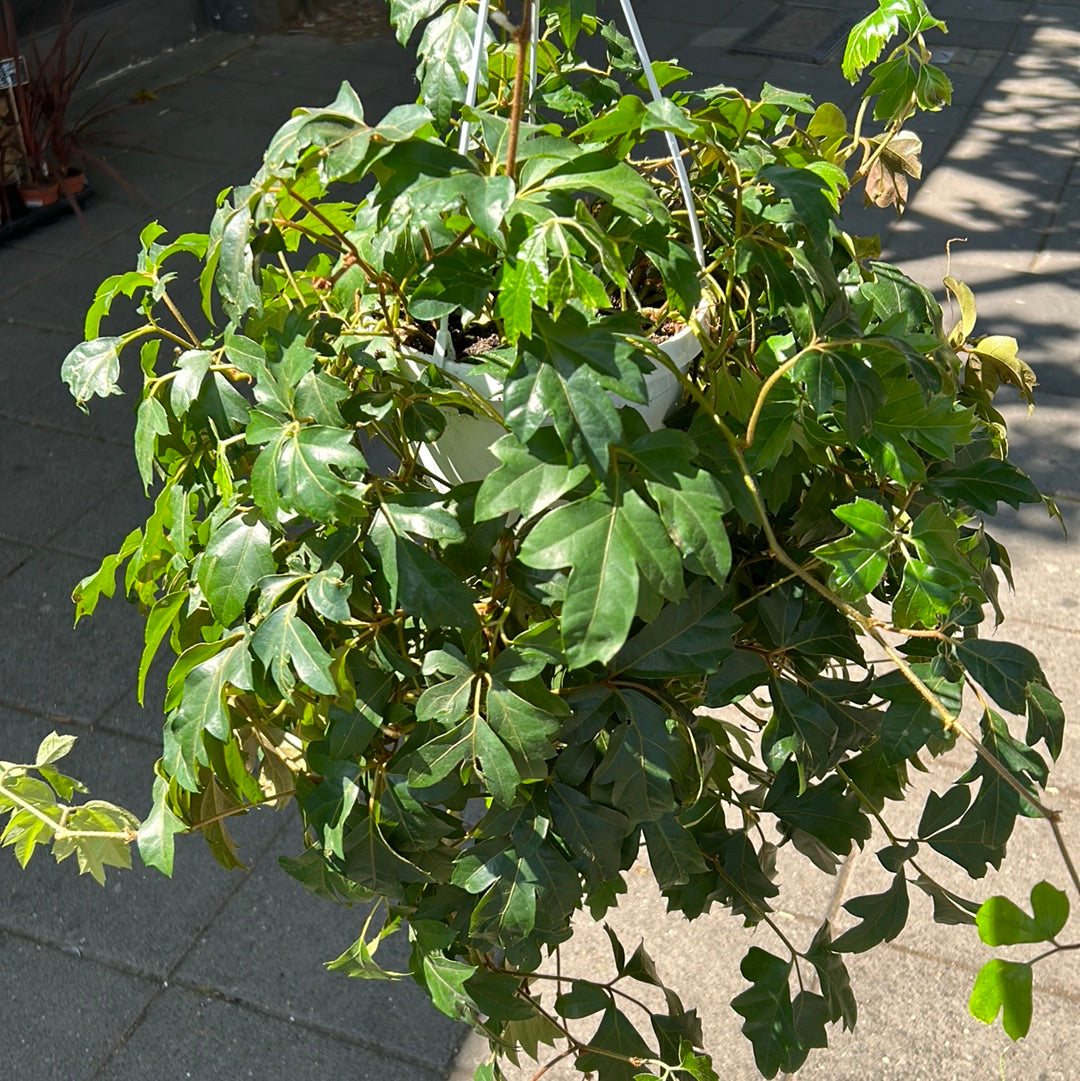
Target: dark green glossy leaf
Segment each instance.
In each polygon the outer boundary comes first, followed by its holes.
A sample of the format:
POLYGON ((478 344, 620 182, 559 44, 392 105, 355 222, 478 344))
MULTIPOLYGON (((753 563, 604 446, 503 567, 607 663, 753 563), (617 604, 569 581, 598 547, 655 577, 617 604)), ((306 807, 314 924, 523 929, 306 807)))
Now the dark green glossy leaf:
POLYGON ((244 612, 249 595, 259 579, 274 572, 275 564, 271 550, 271 536, 266 524, 251 512, 241 516, 228 518, 211 535, 199 563, 198 582, 216 618, 227 628, 244 612))
POLYGON ((570 581, 561 619, 562 633, 568 658, 574 667, 584 667, 595 661, 608 661, 624 643, 636 608, 639 577, 633 542, 620 526, 620 507, 597 495, 556 509, 542 519, 525 539, 519 556, 524 564, 540 569, 555 570, 570 567, 570 581))
POLYGON ((857 1019, 857 1006, 850 984, 850 979, 844 960, 836 951, 831 939, 830 927, 826 921, 818 931, 805 955, 816 970, 830 1021, 842 1020, 844 1030, 853 1030, 857 1019))
POLYGON ((935 922, 947 925, 973 925, 975 921, 974 913, 978 910, 979 904, 961 897, 923 875, 919 875, 912 883, 931 898, 933 903, 933 917, 935 922))
POLYGON ((1036 657, 1027 648, 1008 642, 971 638, 956 643, 956 656, 968 672, 1004 709, 1020 714, 1024 713, 1028 702, 1027 688, 1030 683, 1045 685, 1046 681, 1036 657))
POLYGON ((380 569, 385 594, 381 599, 390 610, 400 607, 417 615, 430 627, 444 626, 460 628, 471 632, 480 626, 473 604, 473 593, 450 569, 427 553, 422 547, 397 534, 384 519, 380 517, 369 532, 369 543, 365 550, 374 566, 380 569))
POLYGON ((874 590, 883 578, 895 539, 894 529, 885 510, 877 504, 859 497, 853 503, 833 509, 833 514, 851 528, 851 534, 814 549, 813 553, 833 567, 829 583, 846 599, 859 600, 874 590))
POLYGON ((856 897, 845 903, 843 907, 862 922, 839 936, 832 944, 832 949, 838 952, 863 952, 883 942, 891 941, 898 936, 906 924, 909 908, 906 878, 902 870, 894 876, 892 885, 882 894, 856 897))
POLYGON ((745 1018, 741 1030, 753 1045, 755 1061, 763 1076, 771 1079, 782 1069, 789 1071, 797 1068, 806 1057, 806 1051, 795 1025, 789 986, 792 962, 780 959, 755 946, 751 947, 741 963, 740 972, 752 986, 732 999, 732 1008, 745 1018))
POLYGON ((625 814, 631 826, 659 819, 675 808, 675 799, 672 786, 676 779, 682 783, 688 781, 689 753, 674 723, 658 705, 635 691, 627 691, 620 696, 621 711, 627 719, 615 729, 602 762, 594 774, 594 784, 611 792, 609 802, 625 814))
POLYGON ((252 649, 267 669, 283 695, 290 699, 297 678, 319 694, 335 694, 336 685, 330 673, 331 657, 312 630, 299 615, 298 601, 294 600, 276 608, 257 628, 252 638, 252 649))
POLYGON ((714 673, 734 650, 733 634, 741 624, 740 618, 723 605, 724 595, 720 590, 698 580, 691 588, 686 599, 676 604, 667 604, 658 616, 627 641, 612 662, 615 669, 633 674, 666 675, 681 675, 692 669, 705 674, 714 673))
POLYGON ((230 721, 224 700, 229 686, 247 690, 252 688, 250 659, 247 642, 241 638, 207 645, 194 646, 179 659, 170 676, 171 685, 179 668, 183 673, 178 706, 168 717, 164 731, 164 766, 168 773, 188 792, 200 791, 196 766, 209 763, 202 739, 204 732, 222 741, 230 739, 230 721))
POLYGON ((870 837, 870 823, 862 812, 857 795, 845 790, 844 784, 837 776, 829 776, 818 785, 810 785, 800 792, 798 782, 798 772, 794 763, 788 761, 777 775, 764 803, 764 810, 775 815, 783 822, 799 828, 823 842, 836 855, 848 855, 854 841, 862 842, 870 837))
POLYGON ((349 433, 341 429, 318 426, 301 427, 294 423, 276 426, 272 424, 249 429, 249 437, 267 444, 257 458, 251 475, 252 493, 264 512, 272 517, 281 509, 308 515, 318 520, 335 520, 347 512, 341 501, 358 490, 358 483, 341 475, 366 468, 364 458, 352 443, 349 433))
POLYGON ((609 1004, 596 1030, 588 1040, 588 1046, 598 1050, 584 1052, 575 1059, 575 1066, 582 1073, 594 1072, 598 1081, 634 1081, 640 1072, 639 1067, 632 1065, 631 1059, 654 1058, 654 1053, 642 1038, 633 1024, 614 1004, 609 1004))
POLYGON ((493 445, 492 450, 501 464, 484 478, 476 501, 476 517, 479 522, 504 514, 514 512, 527 519, 547 508, 588 476, 589 470, 585 464, 569 465, 565 451, 553 428, 540 428, 525 445, 512 435, 507 435, 493 445))

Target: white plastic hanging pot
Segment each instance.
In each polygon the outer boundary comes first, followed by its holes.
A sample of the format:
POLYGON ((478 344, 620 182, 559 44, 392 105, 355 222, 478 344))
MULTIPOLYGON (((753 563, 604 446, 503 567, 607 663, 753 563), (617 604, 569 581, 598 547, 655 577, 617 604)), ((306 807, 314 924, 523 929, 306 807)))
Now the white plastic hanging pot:
MULTIPOLYGON (((448 486, 480 480, 500 465, 490 448, 506 431, 504 426, 490 418, 447 409, 445 429, 436 442, 418 444, 415 449, 419 463, 439 480, 448 486)), ((616 407, 629 406, 639 413, 652 430, 658 430, 681 399, 681 386, 675 374, 664 365, 654 362, 654 369, 644 375, 647 401, 643 404, 629 401, 615 394, 609 395, 616 407)), ((501 382, 497 378, 477 370, 477 366, 414 351, 404 359, 413 376, 418 375, 422 364, 433 363, 453 378, 469 387, 501 415, 503 407, 501 382)), ((658 346, 684 376, 701 351, 701 346, 691 326, 688 325, 658 346)))

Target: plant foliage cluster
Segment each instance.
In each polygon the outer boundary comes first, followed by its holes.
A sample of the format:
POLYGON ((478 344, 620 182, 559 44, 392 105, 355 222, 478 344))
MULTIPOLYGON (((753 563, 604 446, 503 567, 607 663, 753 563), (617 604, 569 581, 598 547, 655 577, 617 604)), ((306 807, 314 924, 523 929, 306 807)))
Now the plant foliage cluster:
MULTIPOLYGON (((669 907, 691 919, 720 911, 776 932, 741 961, 748 987, 732 1002, 764 1076, 797 1069, 834 1023, 852 1027, 858 1010, 844 960, 900 934, 914 893, 945 923, 974 923, 977 904, 938 884, 935 867, 952 863, 976 880, 1001 863, 1018 816, 1045 816, 1039 794, 1064 738, 1062 709, 1030 651, 984 633, 1010 563, 985 526, 997 508, 1040 501, 1032 482, 1011 462, 994 393, 1008 383, 1029 401, 1034 379, 1009 338, 975 335, 974 298, 963 283, 947 281, 958 316, 948 326, 934 297, 843 227, 842 207, 858 183, 869 201, 901 207, 919 162, 909 116, 948 101, 948 81, 931 63, 922 34, 942 26, 918 0, 889 0, 854 29, 844 61, 850 79, 873 70, 853 129, 838 108, 766 85, 757 99, 729 87, 684 91, 676 64, 652 66, 671 96, 659 104, 640 92, 641 62, 625 37, 579 0, 545 1, 536 80, 525 117, 516 69, 523 33, 488 34, 476 108, 462 106, 477 13, 468 2, 391 0, 400 39, 420 36, 421 100, 370 124, 348 85, 328 108, 298 110, 273 139, 253 183, 223 194, 208 232, 165 241, 158 225, 145 229, 137 269, 104 281, 63 374, 78 402, 117 393, 121 353, 142 365, 134 448, 153 511, 75 592, 80 617, 119 588, 147 617, 139 686, 161 648, 173 651, 153 811, 137 833, 142 860, 171 873, 173 834, 198 829, 225 866, 238 864, 227 818, 260 805, 298 804, 305 846, 284 868, 322 898, 376 903, 359 940, 330 967, 360 977, 390 977, 374 959, 380 939, 408 926, 411 975, 444 1013, 475 1023, 503 1056, 566 1040, 579 1068, 607 1081, 645 1077, 714 1078, 696 1014, 664 982, 643 946, 630 954, 612 933, 612 977, 547 967, 583 909, 600 921, 625 891, 627 870, 644 858, 669 907), (851 899, 843 934, 824 923, 809 943, 795 943, 775 921, 777 848, 785 845, 827 872, 874 837, 891 883, 884 893, 851 899), (495 468, 480 480, 455 484, 423 464, 423 453, 461 413, 499 424, 495 468), (640 418, 646 374, 669 366, 650 333, 671 320, 690 322, 703 350, 681 381, 682 404, 657 431, 640 418), (910 774, 968 736, 971 766, 928 800, 912 836, 889 827, 890 805, 905 800, 910 774), (680 139, 705 240, 706 266, 699 269, 671 160, 656 155, 658 132, 680 139), (448 347, 464 353, 502 389, 486 400, 435 360, 448 347), (201 267, 202 312, 180 313, 170 290, 193 256, 201 267), (133 297, 144 322, 124 335, 99 333, 117 298, 133 297), (640 1017, 623 981, 660 987, 665 1006, 640 1017), (973 732, 958 720, 963 702, 975 703, 973 732)), ((51 756, 0 775, 0 806, 22 862, 48 834, 51 756)), ((1053 937, 1063 908, 1044 890, 1012 931, 1014 942, 1053 937)), ((976 1013, 991 1020, 1003 999, 981 976, 976 1013)), ((501 1077, 498 1054, 476 1076, 501 1077)))

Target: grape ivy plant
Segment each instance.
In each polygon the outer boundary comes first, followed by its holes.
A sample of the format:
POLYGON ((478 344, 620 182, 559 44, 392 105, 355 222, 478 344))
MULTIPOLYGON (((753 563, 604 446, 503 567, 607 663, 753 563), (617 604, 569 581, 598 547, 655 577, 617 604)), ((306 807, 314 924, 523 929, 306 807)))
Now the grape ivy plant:
MULTIPOLYGON (((1009 337, 976 334, 972 291, 949 278, 950 319, 925 288, 880 258, 877 240, 848 233, 842 210, 854 198, 901 209, 920 168, 910 117, 948 102, 949 82, 932 61, 924 36, 945 28, 919 0, 886 0, 851 32, 844 72, 867 81, 857 117, 767 84, 755 98, 730 87, 681 90, 687 72, 670 62, 652 65, 667 100, 646 95, 635 48, 585 0, 542 0, 535 80, 527 80, 530 2, 479 26, 475 5, 457 0, 390 0, 401 42, 420 32, 420 99, 371 124, 347 84, 327 108, 299 108, 275 136, 252 183, 222 194, 207 233, 168 238, 157 224, 143 231, 137 268, 103 282, 62 373, 79 404, 117 392, 121 362, 142 366, 134 452, 151 501, 148 517, 74 592, 79 617, 118 589, 146 615, 138 693, 157 654, 172 652, 152 813, 139 825, 107 805, 61 806, 75 788, 53 768, 68 743, 51 737, 33 764, 0 764, 0 810, 21 861, 46 842, 93 873, 122 862, 134 837, 143 861, 171 874, 174 834, 198 830, 225 867, 237 865, 229 817, 294 802, 302 828, 284 869, 321 898, 369 906, 361 935, 330 967, 353 976, 415 979, 441 1011, 474 1024, 492 1043, 477 1079, 500 1078, 506 1056, 569 1057, 601 1081, 715 1077, 695 1009, 664 984, 661 965, 612 936, 609 974, 553 966, 577 919, 604 920, 642 860, 671 910, 772 928, 740 961, 747 988, 733 1000, 763 1076, 792 1071, 858 1013, 844 958, 896 938, 918 899, 944 924, 976 922, 988 942, 1055 940, 1067 912, 1056 890, 1037 886, 1031 918, 1000 899, 983 908, 937 882, 946 863, 978 879, 1001 864, 1018 817, 1056 818, 1040 796, 1063 742, 1064 715, 1034 655, 994 633, 1009 556, 988 530, 997 508, 1042 500, 1009 453, 995 395, 1006 386, 1030 403, 1034 377, 1009 337), (884 893, 850 899, 842 932, 825 922, 807 942, 782 930, 772 915, 786 888, 775 869, 780 845, 828 870, 868 843, 892 879, 884 893), (485 421, 492 430, 492 469, 466 483, 441 474, 427 454, 457 426, 485 421), (915 832, 893 829, 890 810, 910 797, 909 774, 961 743, 970 765, 926 801, 915 832), (677 381, 681 402, 656 429, 637 410, 656 371, 677 381), (657 156, 657 132, 677 137, 702 235, 703 266, 671 156, 657 156), (408 974, 382 971, 376 946, 394 932, 412 943, 408 974), (657 344, 687 325, 701 353, 684 371, 657 344), (202 311, 181 312, 172 283, 197 260, 202 311), (101 332, 119 298, 133 299, 140 325, 117 335, 101 332), (663 1007, 641 1012, 624 987, 636 981, 663 989, 663 1007), (483 52, 474 107, 464 105, 473 43, 483 52), (459 364, 489 379, 482 394, 459 364)), ((980 975, 972 1008, 1017 1035, 1027 1024, 1013 992, 1031 973, 1005 962, 980 975)))

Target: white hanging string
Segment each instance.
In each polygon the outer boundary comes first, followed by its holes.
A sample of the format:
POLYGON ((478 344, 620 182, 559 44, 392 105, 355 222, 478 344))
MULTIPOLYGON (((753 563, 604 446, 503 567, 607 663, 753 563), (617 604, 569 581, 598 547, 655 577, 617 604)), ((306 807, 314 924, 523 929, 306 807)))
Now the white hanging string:
MULTIPOLYGON (((703 270, 706 264, 702 235, 687 171, 676 138, 672 132, 664 132, 688 214, 695 252, 699 264, 703 270)), ((654 75, 651 62, 630 0, 620 0, 634 46, 641 61, 648 84, 654 100, 658 103, 664 99, 654 75)))

